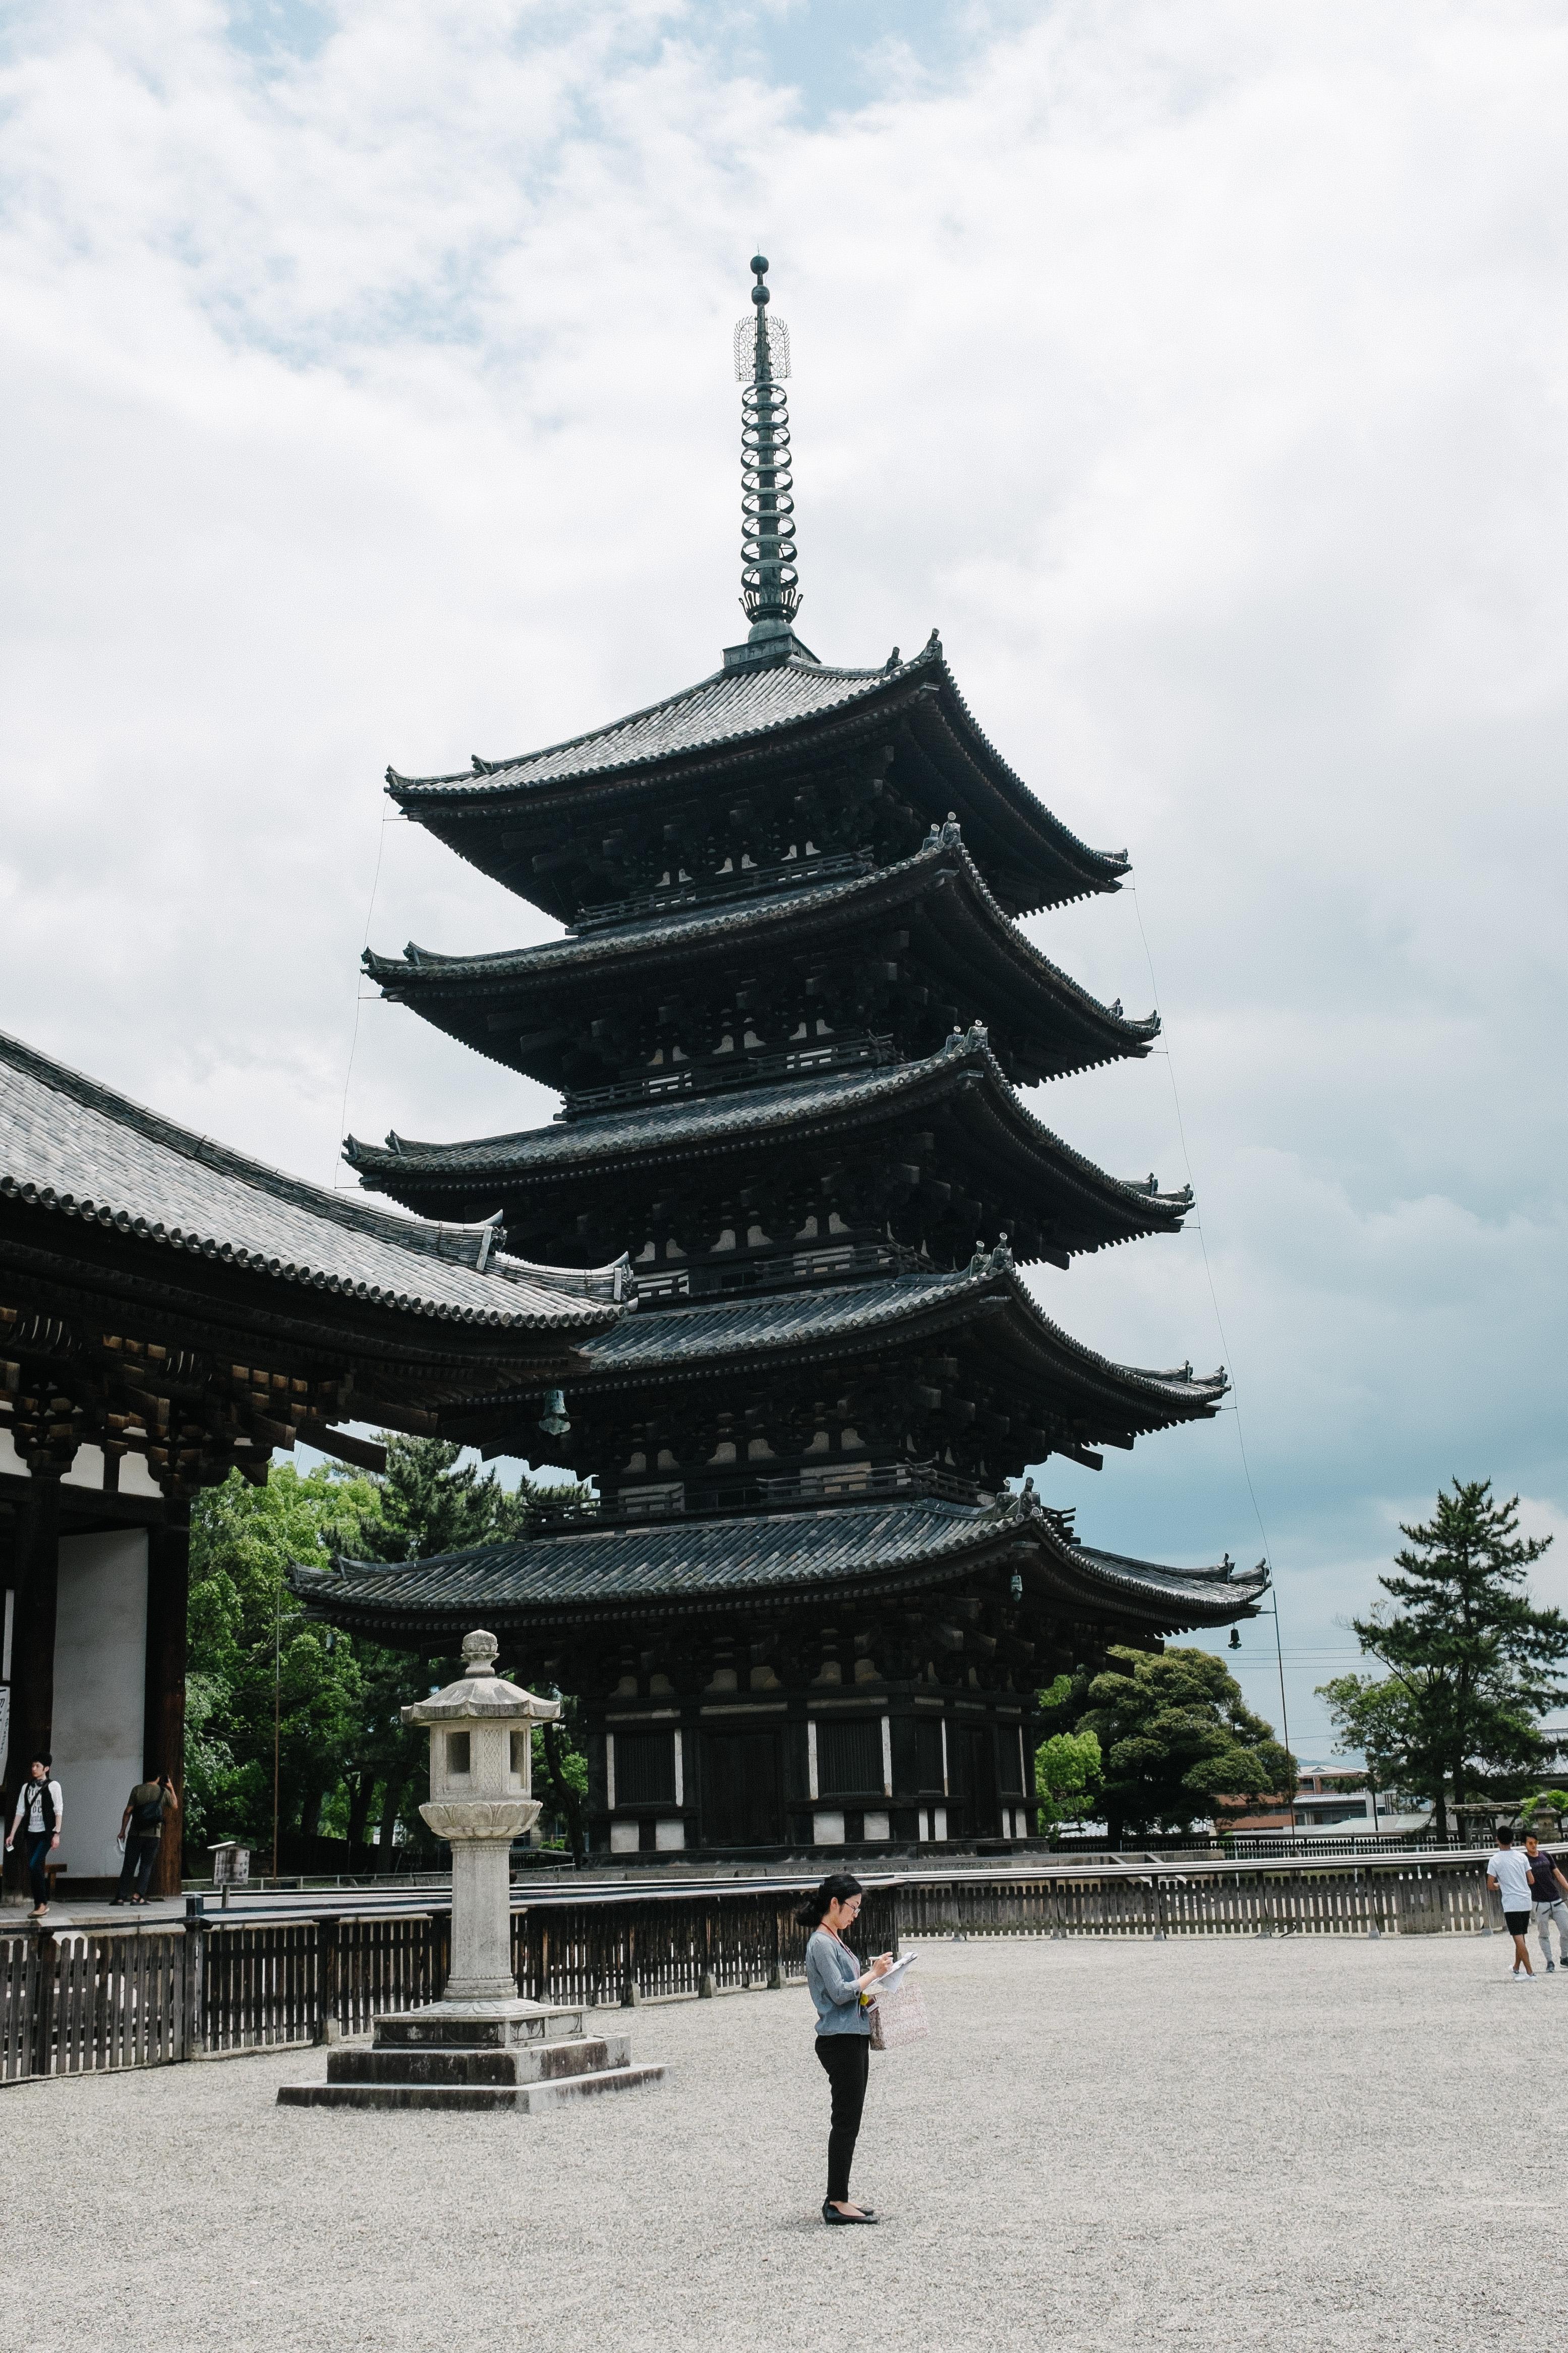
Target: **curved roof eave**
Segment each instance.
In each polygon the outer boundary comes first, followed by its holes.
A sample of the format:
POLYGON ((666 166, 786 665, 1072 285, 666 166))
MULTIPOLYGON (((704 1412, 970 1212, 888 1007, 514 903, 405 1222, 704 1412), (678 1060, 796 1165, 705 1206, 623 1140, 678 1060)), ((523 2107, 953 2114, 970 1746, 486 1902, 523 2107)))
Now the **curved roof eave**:
POLYGON ((1075 1382, 1117 1400, 1125 1424, 1143 1433, 1212 1416, 1229 1387, 1223 1366, 1214 1376, 1194 1376, 1190 1366, 1162 1371, 1122 1366, 1079 1342, 1044 1314, 1002 1252, 993 1254, 984 1269, 942 1275, 891 1275, 800 1293, 770 1293, 717 1303, 657 1309, 584 1342, 573 1392, 581 1397, 682 1381, 724 1378, 758 1354, 772 1366, 841 1363, 961 1328, 982 1315, 994 1323, 993 1345, 1011 1343, 1014 1360, 1033 1362, 1041 1381, 1075 1382))
POLYGON ((600 973, 609 976, 640 960, 755 944, 806 928, 835 928, 861 920, 869 912, 958 880, 973 921, 994 949, 1027 975, 1041 994, 1105 1043, 1104 1060, 1145 1054, 1160 1033, 1159 1014, 1134 1020, 1104 1005, 1037 949, 1002 909, 962 844, 938 843, 869 875, 815 885, 763 904, 751 902, 723 913, 691 913, 516 949, 467 956, 444 955, 410 943, 403 957, 386 957, 367 947, 363 959, 365 971, 386 993, 419 1010, 419 997, 458 983, 466 997, 502 993, 508 985, 600 973))
POLYGON ((870 670, 843 669, 797 659, 758 670, 713 672, 689 687, 609 723, 511 759, 472 761, 469 770, 426 777, 407 777, 388 767, 386 787, 401 810, 422 819, 447 814, 479 814, 549 791, 589 786, 612 790, 678 767, 705 767, 776 748, 786 754, 813 733, 904 715, 922 693, 938 697, 947 733, 956 750, 1000 801, 1021 835, 1016 850, 1077 875, 1081 887, 1070 896, 1117 889, 1130 864, 1125 851, 1099 851, 1084 842, 1048 808, 998 752, 973 718, 934 631, 925 648, 909 661, 870 670), (723 724, 726 709, 745 724, 723 724))
POLYGON ((827 1599, 939 1587, 994 1564, 1023 1567, 1026 1595, 1094 1613, 1121 1613, 1164 1630, 1227 1623, 1256 1612, 1267 1575, 1233 1577, 1226 1567, 1187 1572, 1080 1546, 1061 1516, 1024 1495, 1009 1495, 990 1507, 947 1505, 921 1497, 885 1506, 850 1505, 761 1519, 652 1523, 578 1530, 394 1565, 337 1559, 328 1570, 295 1566, 289 1575, 296 1593, 329 1616, 399 1622, 410 1629, 482 1616, 489 1622, 578 1623, 738 1608, 816 1605, 827 1599))
POLYGON ((1108 1244, 1152 1231, 1177 1231, 1193 1203, 1190 1188, 1169 1194, 1110 1174, 1068 1144, 1021 1103, 985 1040, 973 1031, 954 1034, 938 1053, 890 1067, 839 1071, 712 1095, 696 1095, 585 1116, 507 1135, 439 1144, 397 1136, 384 1148, 346 1138, 344 1158, 363 1175, 419 1179, 451 1190, 518 1181, 563 1182, 610 1166, 617 1173, 660 1165, 668 1159, 714 1158, 781 1131, 793 1142, 810 1142, 853 1128, 861 1119, 891 1120, 939 1106, 980 1076, 987 1110, 1007 1147, 1045 1161, 1052 1173, 1090 1205, 1110 1205, 1128 1217, 1127 1232, 1106 1237, 1108 1244))
POLYGON ((481 1329, 589 1335, 612 1325, 622 1310, 591 1294, 594 1278, 573 1269, 531 1270, 522 1261, 480 1264, 482 1229, 466 1236, 326 1192, 195 1134, 9 1037, 0 1036, 0 1197, 26 1209, 73 1219, 145 1244, 399 1313, 481 1329), (473 1262, 457 1252, 471 1238, 473 1262))

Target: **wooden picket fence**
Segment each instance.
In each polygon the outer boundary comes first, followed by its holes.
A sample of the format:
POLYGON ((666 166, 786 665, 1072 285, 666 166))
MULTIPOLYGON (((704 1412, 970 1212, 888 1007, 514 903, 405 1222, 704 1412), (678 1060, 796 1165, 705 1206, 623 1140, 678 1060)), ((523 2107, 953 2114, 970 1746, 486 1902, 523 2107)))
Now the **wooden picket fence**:
POLYGON ((1477 1933, 1502 1926, 1500 1909, 1487 1890, 1478 1863, 1414 1862, 1319 1868, 1270 1863, 1189 1871, 1156 1865, 1144 1872, 1121 1868, 1097 1877, 904 1883, 899 1890, 899 1926, 907 1936, 1021 1936, 1332 1935, 1477 1933))
MULTIPOLYGON (((413 2010, 437 1998, 448 1969, 449 1911, 445 1907, 258 1922, 204 1915, 193 1902, 184 1926, 0 1933, 0 2082, 165 2063, 367 2032, 374 2016, 413 2010)), ((1150 1857, 1148 1868, 900 1879, 868 1889, 856 1939, 864 1952, 898 1948, 900 1936, 1475 1934, 1503 1925, 1474 1856, 1325 1866, 1281 1862, 1182 1869, 1150 1857)), ((521 1991, 536 2000, 584 2007, 792 1982, 803 1973, 805 1933, 794 1920, 797 1891, 734 1888, 536 1897, 512 1911, 512 1959, 521 1991)))

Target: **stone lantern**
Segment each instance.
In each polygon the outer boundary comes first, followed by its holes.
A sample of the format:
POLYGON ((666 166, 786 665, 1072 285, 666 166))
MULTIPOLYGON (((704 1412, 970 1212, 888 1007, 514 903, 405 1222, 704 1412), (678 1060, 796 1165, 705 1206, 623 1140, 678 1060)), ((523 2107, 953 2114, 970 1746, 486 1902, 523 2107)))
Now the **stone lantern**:
POLYGON ((432 1697, 401 1711, 404 1722, 429 1728, 431 1799, 419 1810, 437 1837, 450 1843, 452 1857, 451 1967, 442 2002, 486 2011, 519 2001, 510 1947, 510 1848, 535 1822, 542 1808, 531 1797, 531 1733, 534 1723, 558 1719, 561 1703, 541 1698, 498 1676, 493 1666, 499 1646, 493 1634, 477 1630, 464 1638, 464 1676, 432 1697))
POLYGON ((541 1699, 495 1674, 496 1638, 478 1630, 464 1639, 465 1672, 458 1682, 401 1714, 430 1733, 430 1799, 420 1810, 434 1833, 450 1843, 453 1865, 450 1970, 442 2000, 425 2008, 375 2018, 371 2049, 335 2048, 323 2082, 279 2086, 279 2104, 313 2106, 535 2109, 575 2097, 657 2084, 666 2072, 660 2063, 632 2063, 626 2035, 586 2033, 584 2010, 520 1998, 510 1959, 510 1846, 535 1822, 541 1808, 531 1795, 531 1726, 560 1715, 560 1702, 541 1699))

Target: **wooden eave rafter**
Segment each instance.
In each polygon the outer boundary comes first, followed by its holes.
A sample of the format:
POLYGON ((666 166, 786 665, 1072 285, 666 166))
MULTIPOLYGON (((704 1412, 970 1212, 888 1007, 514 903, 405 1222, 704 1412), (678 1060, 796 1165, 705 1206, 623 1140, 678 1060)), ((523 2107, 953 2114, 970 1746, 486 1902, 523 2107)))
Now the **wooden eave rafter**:
MULTIPOLYGON (((1062 1451, 1093 1443, 1130 1446, 1137 1437, 1214 1415, 1224 1394, 1224 1379, 1194 1382, 1190 1404, 1162 1379, 1098 1356, 1045 1317, 1014 1273, 1000 1271, 972 1278, 896 1315, 866 1326, 826 1324, 795 1337, 773 1330, 752 1341, 742 1332, 705 1356, 684 1352, 619 1365, 592 1358, 570 1386, 568 1399, 584 1408, 595 1399, 684 1390, 762 1377, 779 1378, 817 1367, 908 1359, 951 1335, 977 1355, 973 1368, 994 1383, 1004 1358, 1022 1405, 1019 1418, 1063 1433, 1062 1451)), ((477 1403, 454 1422, 470 1439, 492 1427, 511 1402, 500 1398, 477 1403)), ((706 1312, 662 1310, 654 1329, 668 1325, 674 1348, 684 1316, 706 1312)), ((759 1310, 776 1303, 776 1296, 756 1302, 759 1310)))
MULTIPOLYGON (((696 1621, 754 1622, 763 1617, 786 1621, 889 1604, 924 1604, 947 1595, 973 1602, 977 1583, 1018 1572, 1024 1587, 1019 1624, 1043 1641, 1058 1637, 1067 1613, 1099 1630, 1100 1640, 1115 1640, 1121 1627, 1149 1636, 1224 1625, 1255 1615, 1263 1585, 1257 1577, 1181 1590, 1110 1575, 1083 1554, 1052 1514, 1004 1513, 976 1524, 973 1541, 959 1548, 945 1546, 935 1556, 837 1572, 830 1577, 710 1589, 619 1591, 601 1599, 552 1596, 538 1601, 461 1590, 447 1611, 438 1600, 400 1605, 395 1598, 351 1598, 332 1571, 294 1570, 293 1588, 313 1616, 397 1646, 400 1633, 412 1646, 462 1630, 480 1609, 488 1622, 516 1639, 568 1641, 584 1634, 696 1621)), ((589 1533, 567 1542, 593 1542, 589 1533)))
POLYGON ((441 957, 423 951, 398 959, 366 951, 365 968, 388 997, 491 1060, 550 1084, 559 1082, 560 1046, 587 1003, 609 1002, 651 984, 668 991, 686 975, 700 987, 727 986, 740 965, 764 970, 866 944, 868 927, 906 913, 921 934, 907 951, 967 1020, 978 1017, 1013 1038, 1020 1059, 1038 1063, 1036 1077, 1064 1075, 1148 1053, 1159 1030, 1158 1018, 1133 1021, 1100 1004, 1032 945, 1005 915, 963 848, 940 845, 860 881, 807 889, 784 901, 668 923, 641 923, 574 940, 482 957, 441 957), (505 1044, 509 1036, 537 1039, 535 1046, 505 1044))
MULTIPOLYGON (((1058 1240, 1064 1255, 1085 1254, 1152 1233, 1177 1233, 1191 1205, 1188 1196, 1159 1194, 1110 1176, 1047 1130, 1023 1107, 987 1048, 975 1043, 904 1067, 910 1082, 863 1095, 847 1088, 836 1098, 791 1113, 791 1097, 810 1096, 810 1083, 757 1088, 754 1100, 780 1116, 705 1134, 700 1126, 661 1128, 658 1111, 646 1112, 647 1141, 637 1138, 633 1119, 621 1120, 622 1139, 595 1149, 595 1122, 539 1131, 556 1146, 579 1139, 581 1151, 556 1149, 543 1161, 498 1156, 463 1161, 463 1145, 443 1148, 401 1141, 397 1151, 356 1146, 349 1157, 369 1187, 426 1214, 433 1203, 500 1198, 521 1204, 561 1197, 580 1208, 584 1189, 639 1178, 655 1183, 697 1166, 752 1161, 760 1152, 813 1160, 825 1145, 901 1151, 900 1136, 921 1119, 940 1123, 942 1147, 921 1176, 1013 1198, 1058 1240)), ((728 1099, 731 1109, 746 1105, 749 1091, 728 1099)))
POLYGON ((978 862, 996 870, 994 888, 1015 913, 1030 913, 1119 888, 1126 858, 1091 849, 1058 822, 1000 756, 977 727, 939 649, 890 675, 888 683, 839 708, 777 723, 754 734, 534 785, 505 775, 424 780, 389 776, 388 793, 404 814, 425 827, 468 861, 560 920, 571 920, 573 902, 533 870, 532 856, 549 851, 591 809, 596 820, 638 806, 682 804, 705 788, 801 781, 900 731, 926 771, 930 817, 940 820, 951 807, 974 832, 978 862), (527 854, 504 838, 521 826, 532 837, 527 854))

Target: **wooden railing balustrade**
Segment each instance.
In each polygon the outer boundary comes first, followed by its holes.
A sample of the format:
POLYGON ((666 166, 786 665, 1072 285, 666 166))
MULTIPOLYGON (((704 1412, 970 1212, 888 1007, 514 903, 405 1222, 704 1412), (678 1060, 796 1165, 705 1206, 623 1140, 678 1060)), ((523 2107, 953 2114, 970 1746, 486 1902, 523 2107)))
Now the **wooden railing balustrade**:
MULTIPOLYGON (((449 1909, 435 1902, 421 1909, 264 1921, 203 1913, 193 1899, 183 1925, 0 1931, 0 2084, 278 2048, 367 2032, 375 2016, 414 2010, 437 1998, 447 1973, 449 1909)), ((1502 1926, 1500 1911, 1485 1888, 1477 1857, 1430 1857, 1352 1864, 1248 1863, 896 1878, 868 1888, 856 1942, 868 1953, 934 1937, 1477 1934, 1502 1926)), ((806 1935, 793 1918, 799 1891, 767 1887, 532 1897, 512 1911, 512 1958, 521 1991, 532 1999, 586 2008, 799 1980, 806 1935)))

